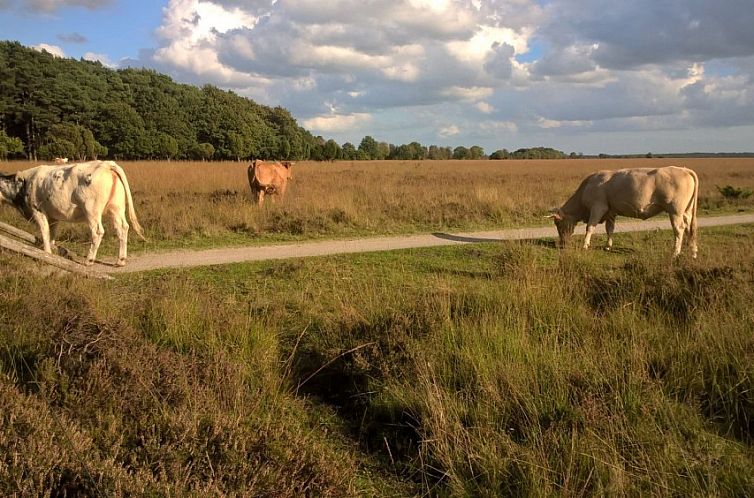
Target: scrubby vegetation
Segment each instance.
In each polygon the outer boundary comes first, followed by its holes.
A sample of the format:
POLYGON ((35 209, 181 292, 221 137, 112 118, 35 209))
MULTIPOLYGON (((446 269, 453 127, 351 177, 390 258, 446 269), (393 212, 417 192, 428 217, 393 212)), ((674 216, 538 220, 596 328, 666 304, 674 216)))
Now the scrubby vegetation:
POLYGON ((752 226, 703 230, 700 260, 668 262, 666 233, 622 234, 616 252, 555 250, 551 241, 479 245, 250 264, 125 276, 107 284, 42 273, 34 264, 0 253, 0 494, 202 495, 211 494, 281 496, 605 496, 746 496, 753 488, 754 352, 754 270, 752 226))

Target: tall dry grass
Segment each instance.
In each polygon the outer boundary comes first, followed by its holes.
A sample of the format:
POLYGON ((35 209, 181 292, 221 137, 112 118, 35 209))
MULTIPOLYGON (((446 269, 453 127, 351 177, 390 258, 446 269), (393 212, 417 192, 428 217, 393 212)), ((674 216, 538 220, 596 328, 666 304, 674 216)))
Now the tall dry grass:
MULTIPOLYGON (((135 250, 174 246, 244 244, 260 240, 275 240, 354 236, 444 230, 470 230, 542 224, 542 215, 563 202, 575 189, 583 177, 595 170, 678 164, 697 170, 701 181, 700 204, 701 213, 754 208, 754 198, 728 202, 715 187, 728 185, 754 189, 754 159, 602 159, 597 160, 523 161, 388 161, 323 163, 305 162, 294 165, 294 176, 287 200, 258 210, 252 203, 246 176, 246 164, 231 162, 122 162, 131 184, 139 217, 148 234, 150 245, 134 245, 135 250)), ((62 236, 85 242, 87 236, 83 227, 64 229, 62 236)), ((19 217, 5 209, 0 214, 1 219, 23 224, 19 217)), ((3 163, 0 168, 5 171, 27 167, 30 163, 3 163)), ((105 237, 111 249, 113 237, 105 237)))

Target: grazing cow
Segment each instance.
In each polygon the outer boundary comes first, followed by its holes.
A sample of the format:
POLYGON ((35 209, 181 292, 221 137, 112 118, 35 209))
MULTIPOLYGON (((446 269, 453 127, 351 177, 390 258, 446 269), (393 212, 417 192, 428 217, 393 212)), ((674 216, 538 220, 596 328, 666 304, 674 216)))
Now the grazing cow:
POLYGON ((68 158, 66 158, 56 157, 55 159, 54 157, 54 162, 56 165, 60 165, 68 163, 68 158))
POLYGON ((681 167, 670 166, 656 169, 643 168, 596 172, 584 179, 574 194, 553 215, 562 246, 572 235, 577 222, 587 222, 586 236, 583 247, 587 250, 593 232, 597 224, 605 222, 608 237, 606 250, 611 248, 616 215, 645 219, 663 212, 668 213, 675 235, 674 258, 680 254, 685 230, 688 236, 687 241, 690 245, 692 257, 697 257, 697 202, 699 181, 695 171, 681 167))
POLYGON ((110 213, 120 244, 117 266, 125 265, 127 257, 127 239, 129 227, 126 218, 126 212, 136 233, 144 240, 142 229, 137 220, 129 185, 125 174, 121 167, 112 161, 93 161, 84 163, 61 166, 44 165, 7 175, 0 175, 0 200, 13 205, 28 218, 34 220, 40 229, 44 250, 50 254, 54 245, 57 225, 59 221, 86 222, 91 230, 91 243, 86 263, 93 264, 104 233, 102 218, 103 213, 110 213))
POLYGON ((265 194, 269 195, 276 194, 283 198, 286 190, 288 181, 292 178, 292 163, 287 161, 282 162, 267 162, 258 160, 254 160, 248 168, 247 174, 252 194, 260 208, 263 204, 265 194))

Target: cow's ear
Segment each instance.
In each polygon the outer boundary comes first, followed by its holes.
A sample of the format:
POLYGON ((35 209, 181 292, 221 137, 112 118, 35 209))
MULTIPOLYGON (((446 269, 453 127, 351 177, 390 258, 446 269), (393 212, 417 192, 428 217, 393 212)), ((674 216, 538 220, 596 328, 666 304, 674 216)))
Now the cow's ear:
POLYGON ((288 169, 290 169, 292 165, 291 162, 287 161, 284 161, 282 164, 288 169))

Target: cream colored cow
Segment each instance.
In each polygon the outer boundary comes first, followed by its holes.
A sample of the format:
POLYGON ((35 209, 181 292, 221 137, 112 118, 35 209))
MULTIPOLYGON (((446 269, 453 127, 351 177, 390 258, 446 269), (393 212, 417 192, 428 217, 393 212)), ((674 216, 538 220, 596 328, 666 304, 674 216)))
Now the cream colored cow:
POLYGON ((50 254, 54 245, 57 225, 62 221, 87 223, 91 232, 91 243, 87 259, 88 266, 94 263, 104 232, 102 217, 106 212, 111 217, 119 242, 118 266, 125 265, 127 257, 127 240, 129 225, 126 219, 126 212, 134 230, 143 240, 143 233, 135 212, 129 185, 125 174, 121 167, 112 161, 91 161, 83 163, 61 166, 44 165, 7 175, 0 175, 0 200, 12 204, 28 218, 36 222, 41 233, 44 250, 50 254))
POLYGON ((669 166, 655 169, 645 168, 599 171, 588 176, 564 205, 551 216, 554 220, 559 234, 561 245, 565 245, 578 222, 587 222, 586 235, 583 246, 587 250, 596 225, 605 221, 608 238, 607 249, 611 248, 616 215, 646 219, 663 212, 668 213, 675 235, 674 257, 680 254, 685 231, 693 258, 697 257, 697 204, 699 181, 695 172, 686 168, 669 166))

